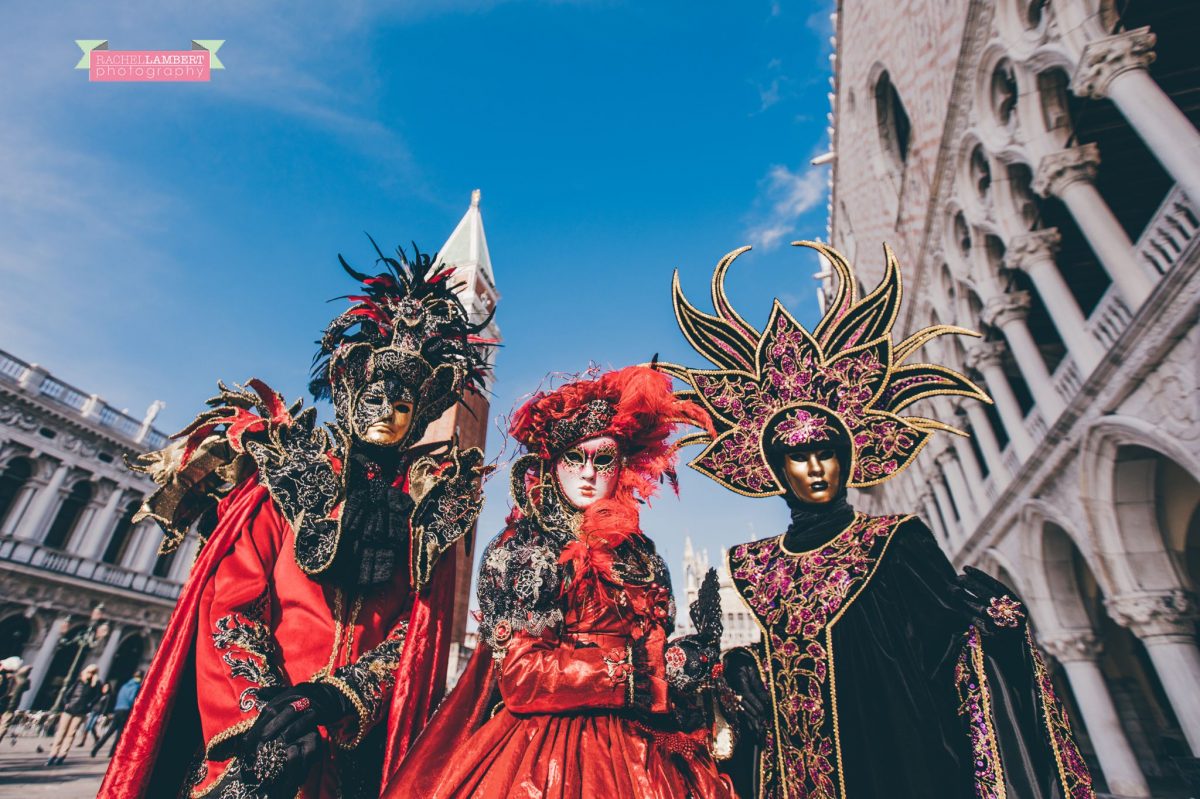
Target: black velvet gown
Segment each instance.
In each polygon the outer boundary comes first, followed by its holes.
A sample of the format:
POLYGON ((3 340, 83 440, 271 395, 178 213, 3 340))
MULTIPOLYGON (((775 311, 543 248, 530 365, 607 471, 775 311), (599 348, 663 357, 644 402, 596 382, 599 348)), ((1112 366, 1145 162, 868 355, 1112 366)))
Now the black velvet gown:
POLYGON ((1024 625, 1010 630, 971 623, 956 592, 957 574, 926 526, 913 516, 869 517, 841 505, 841 512, 805 519, 802 512, 785 535, 733 547, 728 556, 736 588, 764 631, 763 641, 751 649, 771 701, 772 720, 763 745, 756 747, 744 735, 730 767, 744 797, 759 799, 928 799, 1093 797, 1091 782, 1040 658, 1024 625))

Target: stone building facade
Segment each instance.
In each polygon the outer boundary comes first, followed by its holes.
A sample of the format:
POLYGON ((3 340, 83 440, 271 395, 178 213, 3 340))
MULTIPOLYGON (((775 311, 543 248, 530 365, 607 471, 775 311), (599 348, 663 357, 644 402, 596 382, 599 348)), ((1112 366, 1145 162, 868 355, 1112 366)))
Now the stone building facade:
MULTIPOLYGON (((762 637, 760 628, 734 586, 727 564, 726 552, 723 548, 717 565, 718 581, 722 612, 723 630, 721 645, 723 651, 733 647, 744 646, 757 642, 762 637)), ((708 549, 696 550, 689 536, 684 541, 683 568, 683 605, 676 610, 677 636, 695 632, 689 616, 689 606, 697 599, 699 587, 711 565, 708 549)))
POLYGON ((1200 586, 1200 325, 1200 55, 1200 6, 1189 0, 906 0, 837 2, 830 140, 831 190, 829 240, 855 263, 869 289, 882 273, 882 241, 893 246, 902 267, 907 299, 896 329, 905 335, 930 324, 954 324, 983 333, 980 339, 949 337, 929 346, 930 357, 968 372, 995 398, 992 406, 935 397, 914 412, 953 422, 971 437, 941 436, 903 476, 854 498, 868 512, 911 510, 925 518, 956 565, 975 564, 1011 584, 1026 600, 1039 641, 1053 659, 1098 781, 1117 797, 1172 796, 1200 752, 1200 652, 1197 648, 1197 590, 1200 586))
POLYGON ((152 423, 161 405, 153 404, 143 420, 136 419, 35 365, 0 350, 0 657, 19 655, 32 667, 30 688, 21 701, 22 709, 53 708, 66 674, 88 662, 99 665, 102 678, 120 683, 145 666, 157 647, 198 545, 192 536, 172 555, 158 556, 161 533, 154 522, 131 523, 144 496, 155 488, 150 479, 127 470, 124 459, 164 445, 166 438, 152 423), (89 626, 108 635, 83 640, 89 626))

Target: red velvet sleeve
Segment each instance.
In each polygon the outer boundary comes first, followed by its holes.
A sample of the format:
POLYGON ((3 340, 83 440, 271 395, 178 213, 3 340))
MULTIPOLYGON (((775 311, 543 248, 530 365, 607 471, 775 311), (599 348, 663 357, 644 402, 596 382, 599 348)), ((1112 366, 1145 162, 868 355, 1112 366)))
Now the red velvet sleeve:
POLYGON ((222 745, 251 726, 261 705, 256 695, 256 689, 284 684, 273 629, 272 611, 268 586, 273 567, 280 550, 284 531, 283 522, 270 500, 265 499, 215 569, 203 590, 200 602, 195 657, 198 690, 197 701, 206 751, 211 760, 226 760, 230 753, 222 750, 222 745))
MULTIPOLYGON (((652 712, 664 712, 667 705, 667 689, 661 668, 646 668, 643 664, 647 655, 645 643, 622 636, 571 634, 559 636, 547 631, 541 638, 519 633, 515 634, 501 663, 499 685, 506 707, 514 713, 557 713, 590 709, 641 707, 652 712)), ((652 639, 650 648, 662 659, 661 642, 652 639)))

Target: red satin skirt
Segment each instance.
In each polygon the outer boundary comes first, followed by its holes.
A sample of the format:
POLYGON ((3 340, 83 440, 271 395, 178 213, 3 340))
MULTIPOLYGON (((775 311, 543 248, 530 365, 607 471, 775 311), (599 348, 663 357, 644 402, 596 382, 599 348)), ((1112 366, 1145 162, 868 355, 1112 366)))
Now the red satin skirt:
POLYGON ((579 799, 596 797, 618 799, 732 799, 735 793, 706 750, 675 754, 632 721, 611 713, 517 716, 503 708, 467 740, 463 749, 450 755, 431 799, 579 799))

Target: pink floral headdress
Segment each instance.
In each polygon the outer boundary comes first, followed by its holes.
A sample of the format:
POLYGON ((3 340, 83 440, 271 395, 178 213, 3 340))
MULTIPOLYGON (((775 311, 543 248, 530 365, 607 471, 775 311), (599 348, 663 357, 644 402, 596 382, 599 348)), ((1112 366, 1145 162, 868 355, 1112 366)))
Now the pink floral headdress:
POLYGON ((708 443, 706 448, 689 465, 739 494, 757 497, 780 495, 786 491, 768 462, 768 450, 836 440, 849 441, 850 457, 848 487, 861 488, 881 483, 904 470, 936 430, 966 435, 957 429, 928 418, 897 415, 917 400, 939 395, 960 395, 990 403, 990 398, 968 378, 947 367, 925 363, 904 363, 916 350, 941 334, 979 335, 972 331, 943 324, 922 329, 896 345, 891 332, 903 296, 899 268, 893 252, 884 244, 886 263, 880 286, 859 300, 852 267, 841 254, 821 243, 802 241, 793 244, 813 248, 829 259, 839 279, 836 295, 813 333, 803 328, 776 299, 764 332, 757 331, 736 312, 725 295, 724 278, 732 262, 750 247, 729 252, 717 265, 712 281, 713 316, 699 311, 684 298, 676 272, 673 288, 674 307, 680 328, 693 347, 719 368, 711 370, 659 363, 659 368, 691 386, 679 396, 699 402, 712 416, 717 434, 697 433, 679 443, 708 443))

